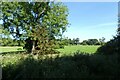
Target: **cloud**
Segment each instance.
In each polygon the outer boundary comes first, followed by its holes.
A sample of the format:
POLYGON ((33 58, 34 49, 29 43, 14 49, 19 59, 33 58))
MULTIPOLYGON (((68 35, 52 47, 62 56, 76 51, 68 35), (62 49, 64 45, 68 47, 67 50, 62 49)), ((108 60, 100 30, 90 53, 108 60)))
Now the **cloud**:
POLYGON ((89 26, 90 29, 97 28, 106 27, 115 26, 115 27, 119 24, 116 22, 110 22, 108 23, 103 23, 91 26, 89 26))
POLYGON ((104 26, 115 25, 118 23, 114 22, 112 23, 104 23, 98 25, 100 26, 104 26))

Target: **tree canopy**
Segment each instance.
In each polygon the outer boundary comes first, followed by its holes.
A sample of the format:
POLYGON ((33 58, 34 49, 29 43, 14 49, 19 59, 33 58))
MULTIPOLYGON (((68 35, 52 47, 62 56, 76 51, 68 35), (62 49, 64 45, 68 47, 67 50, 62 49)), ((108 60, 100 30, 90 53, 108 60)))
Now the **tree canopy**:
POLYGON ((24 40, 28 39, 32 41, 32 48, 34 51, 35 47, 36 47, 38 47, 38 45, 44 44, 44 41, 46 40, 46 42, 50 42, 50 40, 53 40, 62 35, 65 31, 67 26, 68 26, 68 22, 67 18, 68 14, 68 10, 66 6, 62 3, 48 2, 3 2, 2 5, 2 17, 3 23, 2 28, 4 29, 3 31, 4 35, 11 35, 15 38, 14 39, 20 40, 24 40), (35 44, 37 41, 37 46, 35 44), (44 40, 43 38, 47 37, 44 40), (41 40, 42 42, 42 43, 40 42, 41 40), (42 44, 39 44, 40 43, 42 44))

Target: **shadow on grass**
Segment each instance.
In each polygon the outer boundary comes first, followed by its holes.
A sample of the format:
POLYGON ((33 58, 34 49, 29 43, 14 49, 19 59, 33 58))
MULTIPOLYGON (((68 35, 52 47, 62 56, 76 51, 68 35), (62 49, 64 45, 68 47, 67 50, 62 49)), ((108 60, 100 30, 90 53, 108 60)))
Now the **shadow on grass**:
POLYGON ((97 79, 114 80, 119 78, 120 70, 120 65, 119 58, 120 56, 118 55, 105 55, 93 54, 95 55, 84 54, 77 52, 73 55, 75 56, 61 56, 63 57, 56 56, 55 58, 51 58, 47 57, 44 59, 36 59, 31 55, 26 58, 22 58, 15 64, 10 64, 5 67, 3 67, 3 79, 1 80, 30 80, 41 79, 58 78, 62 78, 60 79, 67 78, 77 78, 86 80, 90 79, 95 80, 93 79, 97 79))

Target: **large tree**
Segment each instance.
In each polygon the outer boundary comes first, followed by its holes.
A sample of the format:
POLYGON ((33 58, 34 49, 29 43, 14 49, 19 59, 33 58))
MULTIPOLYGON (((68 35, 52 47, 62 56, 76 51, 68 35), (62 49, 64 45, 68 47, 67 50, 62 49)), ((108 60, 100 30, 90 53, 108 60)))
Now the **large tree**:
POLYGON ((36 49, 34 48, 39 46, 38 45, 44 44, 44 40, 43 38, 45 37, 46 42, 50 42, 49 41, 54 39, 59 36, 61 36, 64 31, 65 31, 68 24, 68 23, 67 19, 68 13, 67 7, 63 5, 63 3, 45 2, 3 2, 2 5, 2 16, 4 32, 6 34, 10 34, 16 39, 21 40, 28 39, 33 42, 32 43, 31 45, 32 45, 31 49, 32 51, 36 49), (38 44, 35 46, 36 42, 38 44), (43 40, 41 43, 40 40, 43 40), (40 43, 42 44, 39 44, 40 43))

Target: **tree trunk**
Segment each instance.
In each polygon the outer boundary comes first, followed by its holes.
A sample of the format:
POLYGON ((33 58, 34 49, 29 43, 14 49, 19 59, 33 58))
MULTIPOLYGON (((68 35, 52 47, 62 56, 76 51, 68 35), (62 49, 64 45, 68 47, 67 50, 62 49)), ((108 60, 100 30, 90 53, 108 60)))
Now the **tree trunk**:
POLYGON ((31 53, 33 54, 33 52, 35 49, 35 41, 33 39, 32 49, 31 53))

